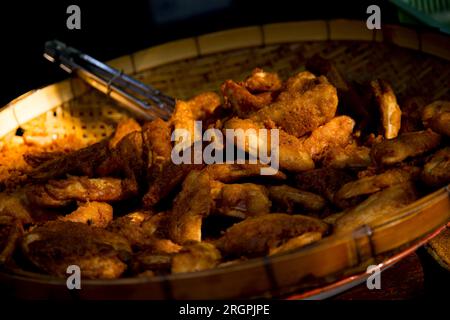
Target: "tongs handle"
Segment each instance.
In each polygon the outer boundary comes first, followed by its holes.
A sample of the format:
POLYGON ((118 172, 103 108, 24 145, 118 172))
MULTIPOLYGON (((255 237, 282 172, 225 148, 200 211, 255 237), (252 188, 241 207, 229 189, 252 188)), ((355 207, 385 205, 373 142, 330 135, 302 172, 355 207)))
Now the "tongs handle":
POLYGON ((175 103, 175 99, 169 96, 165 95, 160 91, 149 85, 143 83, 106 64, 101 62, 90 56, 57 40, 47 41, 45 47, 44 57, 52 62, 59 63, 59 66, 68 73, 74 73, 95 88, 121 103, 126 108, 140 117, 149 120, 159 117, 165 120, 169 118, 173 110, 175 103))

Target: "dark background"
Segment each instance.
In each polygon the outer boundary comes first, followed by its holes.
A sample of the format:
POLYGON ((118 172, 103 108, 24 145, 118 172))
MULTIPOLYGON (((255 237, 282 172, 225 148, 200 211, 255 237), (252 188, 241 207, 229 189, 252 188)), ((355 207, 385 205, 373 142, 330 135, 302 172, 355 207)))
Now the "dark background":
POLYGON ((4 105, 16 97, 32 89, 63 79, 66 74, 42 58, 44 42, 56 38, 101 60, 106 60, 126 54, 160 43, 176 39, 235 27, 284 21, 340 18, 359 19, 367 19, 366 9, 371 3, 381 6, 382 23, 397 22, 397 12, 395 7, 387 1, 362 0, 358 1, 278 0, 260 0, 256 1, 238 0, 136 0, 120 1, 47 0, 35 1, 7 0, 0 3, 0 20, 1 48, 0 71, 1 75, 0 106, 4 105), (67 8, 71 4, 78 4, 81 10, 81 30, 68 30, 66 26, 67 8))

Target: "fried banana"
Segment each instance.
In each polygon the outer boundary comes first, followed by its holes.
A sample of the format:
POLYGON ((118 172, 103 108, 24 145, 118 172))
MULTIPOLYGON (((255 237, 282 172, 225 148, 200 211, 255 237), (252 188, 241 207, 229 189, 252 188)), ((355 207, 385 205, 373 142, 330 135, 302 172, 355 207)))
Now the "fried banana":
POLYGON ((441 141, 441 136, 438 134, 430 130, 423 131, 402 134, 396 138, 390 140, 386 140, 375 144, 372 148, 371 153, 371 157, 377 165, 390 165, 398 163, 406 159, 420 155, 437 148, 441 141))
POLYGON ((76 210, 69 214, 63 217, 59 218, 59 220, 64 221, 69 221, 83 223, 94 227, 105 228, 113 219, 113 208, 109 204, 101 202, 89 202, 80 204, 76 210))
POLYGON ((189 244, 185 246, 177 253, 173 255, 171 263, 171 273, 182 273, 200 271, 210 269, 216 267, 221 259, 221 255, 219 251, 213 244, 204 242, 196 242, 198 243, 189 244))
POLYGON ((404 207, 417 199, 417 195, 414 187, 412 183, 409 182, 401 184, 397 184, 376 193, 372 195, 364 201, 355 207, 349 210, 339 218, 336 221, 334 225, 334 234, 342 234, 347 232, 351 232, 364 225, 367 225, 372 228, 394 219, 399 209, 404 207))
POLYGON ((302 215, 291 215, 279 213, 271 213, 273 214, 264 215, 247 219, 230 227, 225 233, 217 242, 217 248, 221 251, 224 256, 233 256, 237 257, 244 256, 251 257, 264 255, 269 253, 270 249, 278 247, 290 239, 310 232, 317 232, 324 234, 328 229, 328 225, 320 220, 302 215))
POLYGON ((284 210, 288 213, 296 213, 297 210, 317 211, 321 210, 325 207, 326 203, 324 198, 316 194, 298 189, 287 185, 282 185, 278 186, 273 186, 269 187, 269 196, 272 201, 280 206, 284 210))
POLYGON ((450 147, 446 147, 436 152, 425 164, 423 169, 421 178, 428 186, 437 187, 443 186, 446 184, 450 183, 450 147))
POLYGON ((402 113, 399 106, 394 92, 391 86, 388 82, 384 80, 379 79, 377 80, 371 81, 370 85, 377 103, 380 111, 384 136, 387 139, 391 139, 397 137, 401 124, 401 115, 402 113))
POLYGON ((170 216, 169 221, 169 228, 168 230, 171 240, 179 244, 183 244, 190 241, 201 241, 201 227, 203 218, 209 214, 212 206, 211 187, 210 177, 205 171, 191 171, 184 180, 181 192, 176 196, 170 216))
POLYGON ((220 214, 244 219, 248 217, 270 213, 271 202, 269 199, 267 188, 262 185, 252 184, 254 183, 232 184, 223 184, 219 182, 212 182, 212 194, 215 204, 215 211, 220 214))
POLYGON ((398 184, 402 184, 408 182, 412 182, 420 175, 420 168, 414 167, 405 167, 400 169, 394 169, 388 170, 380 174, 361 178, 355 181, 348 182, 339 189, 334 196, 334 200, 341 208, 345 208, 348 201, 350 199, 365 195, 369 195, 398 184))
POLYGON ((328 82, 324 76, 316 77, 309 72, 302 72, 286 80, 286 90, 281 92, 275 102, 263 108, 252 114, 250 118, 256 122, 263 123, 269 121, 273 121, 276 126, 284 130, 289 134, 300 137, 308 133, 332 119, 335 114, 338 102, 337 93, 335 87, 328 82))
POLYGON ((355 124, 354 120, 347 116, 338 116, 321 126, 312 131, 311 135, 302 141, 302 147, 311 157, 315 161, 322 160, 327 152, 332 149, 340 147, 344 147, 350 143, 353 129, 355 124))
POLYGON ((128 243, 123 237, 100 228, 91 227, 86 224, 66 221, 51 221, 33 229, 23 237, 22 244, 22 250, 24 255, 36 268, 49 274, 61 277, 67 277, 67 269, 69 265, 78 265, 82 271, 81 276, 86 279, 110 279, 119 277, 126 270, 126 264, 121 260, 131 255, 131 249, 128 243))
POLYGON ((450 138, 450 101, 441 101, 436 101, 428 105, 423 109, 422 114, 422 121, 424 126, 431 129, 436 132, 446 136, 450 138))

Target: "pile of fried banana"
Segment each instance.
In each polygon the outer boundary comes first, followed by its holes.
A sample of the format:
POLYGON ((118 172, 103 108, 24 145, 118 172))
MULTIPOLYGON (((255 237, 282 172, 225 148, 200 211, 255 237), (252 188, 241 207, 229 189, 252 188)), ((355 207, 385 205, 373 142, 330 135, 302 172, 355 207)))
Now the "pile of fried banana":
POLYGON ((331 61, 315 56, 306 63, 306 70, 293 75, 283 82, 277 74, 256 69, 243 81, 226 80, 220 88, 220 93, 206 92, 186 101, 179 100, 169 121, 158 119, 142 124, 131 118, 119 122, 113 135, 99 142, 71 152, 36 152, 24 154, 24 159, 31 168, 24 181, 0 192, 0 266, 14 267, 66 278, 68 265, 78 265, 84 279, 110 279, 122 277, 145 277, 198 271, 232 265, 252 258, 286 253, 312 244, 329 235, 350 232, 363 225, 374 227, 395 217, 396 211, 432 191, 450 182, 450 101, 431 101, 416 96, 399 102, 390 83, 380 79, 361 84, 348 81, 331 61), (268 165, 261 163, 175 164, 170 157, 174 144, 171 138, 174 129, 185 129, 196 138, 195 121, 202 121, 204 129, 279 129, 279 171, 273 175, 260 175, 260 169, 268 165))

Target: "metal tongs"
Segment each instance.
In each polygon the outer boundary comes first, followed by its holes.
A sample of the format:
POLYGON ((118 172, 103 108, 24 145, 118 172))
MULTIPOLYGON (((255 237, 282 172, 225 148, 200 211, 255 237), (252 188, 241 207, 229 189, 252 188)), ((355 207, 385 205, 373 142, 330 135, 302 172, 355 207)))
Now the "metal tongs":
POLYGON ((99 61, 90 56, 57 40, 46 42, 45 47, 44 57, 52 62, 59 63, 59 66, 68 73, 74 73, 90 85, 109 96, 120 103, 129 110, 141 118, 149 120, 159 117, 165 120, 169 118, 173 110, 175 103, 175 99, 165 95, 162 92, 131 77, 126 75, 121 71, 99 61))

